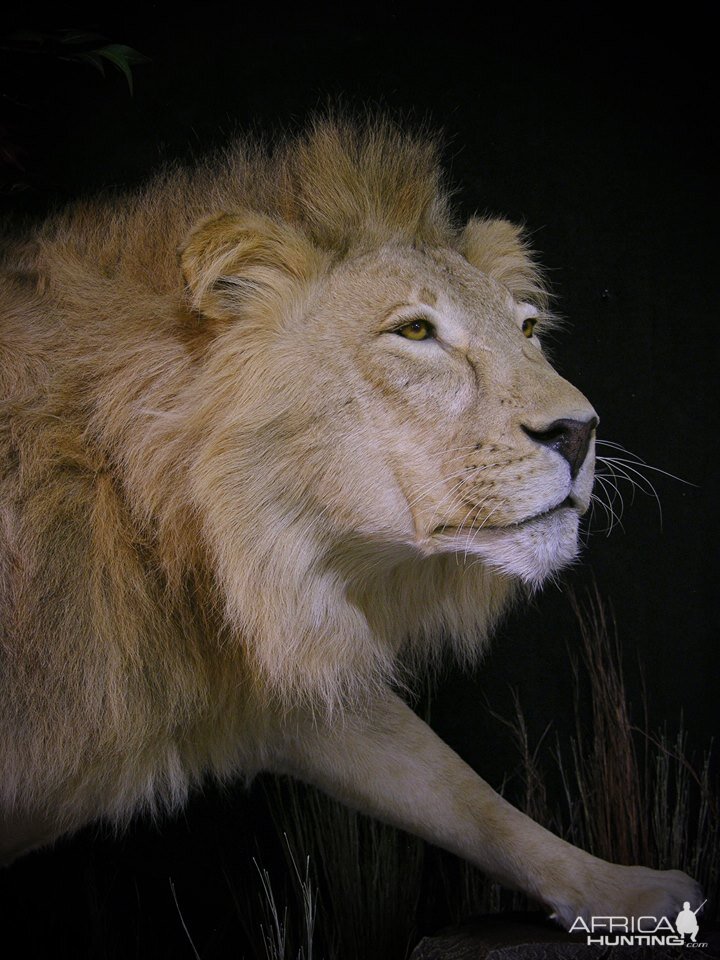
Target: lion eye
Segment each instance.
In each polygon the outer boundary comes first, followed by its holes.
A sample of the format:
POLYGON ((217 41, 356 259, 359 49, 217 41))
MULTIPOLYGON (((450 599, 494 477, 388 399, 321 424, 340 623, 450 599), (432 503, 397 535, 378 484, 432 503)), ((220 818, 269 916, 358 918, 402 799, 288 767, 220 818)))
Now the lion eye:
POLYGON ((424 319, 418 319, 399 327, 395 332, 399 335, 411 340, 418 341, 435 337, 435 328, 430 322, 424 319))
POLYGON ((525 337, 529 339, 533 337, 534 329, 537 322, 536 318, 531 317, 525 319, 522 324, 522 331, 525 337))

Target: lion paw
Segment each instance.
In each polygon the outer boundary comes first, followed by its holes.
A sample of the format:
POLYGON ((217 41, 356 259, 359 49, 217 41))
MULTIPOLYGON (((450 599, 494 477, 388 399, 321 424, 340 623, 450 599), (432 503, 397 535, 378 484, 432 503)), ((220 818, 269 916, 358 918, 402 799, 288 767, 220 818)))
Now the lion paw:
POLYGON ((689 876, 678 870, 660 871, 638 866, 624 866, 601 863, 587 871, 587 884, 564 902, 560 898, 552 900, 553 918, 569 929, 579 916, 587 923, 594 917, 668 917, 672 922, 687 900, 694 910, 701 904, 703 898, 700 886, 689 876))

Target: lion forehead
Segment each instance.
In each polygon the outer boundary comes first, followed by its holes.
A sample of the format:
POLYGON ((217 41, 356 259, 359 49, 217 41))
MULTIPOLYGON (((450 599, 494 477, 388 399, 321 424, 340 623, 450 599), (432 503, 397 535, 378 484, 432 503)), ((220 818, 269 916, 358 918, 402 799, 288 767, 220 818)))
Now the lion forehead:
POLYGON ((331 308, 341 311, 344 318, 350 319, 343 311, 353 307, 354 319, 359 322, 390 314, 405 307, 427 308, 441 315, 459 337, 480 323, 487 325, 510 318, 534 315, 538 310, 529 304, 516 302, 507 287, 472 266, 452 248, 383 247, 343 263, 318 290, 320 298, 326 297, 331 308))

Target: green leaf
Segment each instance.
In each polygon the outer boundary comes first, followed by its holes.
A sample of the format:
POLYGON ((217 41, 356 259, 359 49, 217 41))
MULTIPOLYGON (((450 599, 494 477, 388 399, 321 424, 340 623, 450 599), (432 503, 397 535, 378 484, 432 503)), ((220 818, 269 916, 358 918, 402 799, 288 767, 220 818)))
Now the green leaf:
POLYGON ((133 48, 120 44, 108 44, 91 52, 103 58, 115 65, 124 75, 127 81, 131 96, 133 93, 133 82, 131 65, 134 64, 148 62, 149 58, 133 48))
POLYGON ((83 44, 90 44, 97 45, 105 42, 106 38, 102 35, 88 32, 76 29, 66 29, 59 32, 59 39, 61 43, 78 45, 83 44))
POLYGON ((77 54, 72 57, 66 59, 71 59, 89 63, 97 69, 104 78, 105 76, 105 68, 101 57, 96 52, 86 52, 77 54))

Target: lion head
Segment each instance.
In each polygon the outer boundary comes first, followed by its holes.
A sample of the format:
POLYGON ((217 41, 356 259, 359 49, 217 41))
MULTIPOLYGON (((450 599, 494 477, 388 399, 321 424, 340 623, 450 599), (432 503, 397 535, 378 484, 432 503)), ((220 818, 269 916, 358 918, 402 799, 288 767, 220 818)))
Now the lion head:
POLYGON ((333 691, 336 670, 354 677, 391 672, 400 650, 434 650, 437 637, 451 634, 464 654, 474 649, 518 580, 535 586, 577 556, 579 519, 588 507, 593 479, 595 412, 583 395, 554 371, 542 349, 543 334, 552 323, 540 278, 517 227, 505 221, 473 218, 461 229, 452 222, 431 147, 382 125, 366 131, 325 123, 274 161, 273 176, 256 188, 265 208, 227 208, 199 221, 181 246, 181 263, 190 307, 207 325, 202 395, 194 395, 191 484, 233 624, 245 635, 264 637, 256 645, 266 675, 287 677, 289 661, 333 691))

